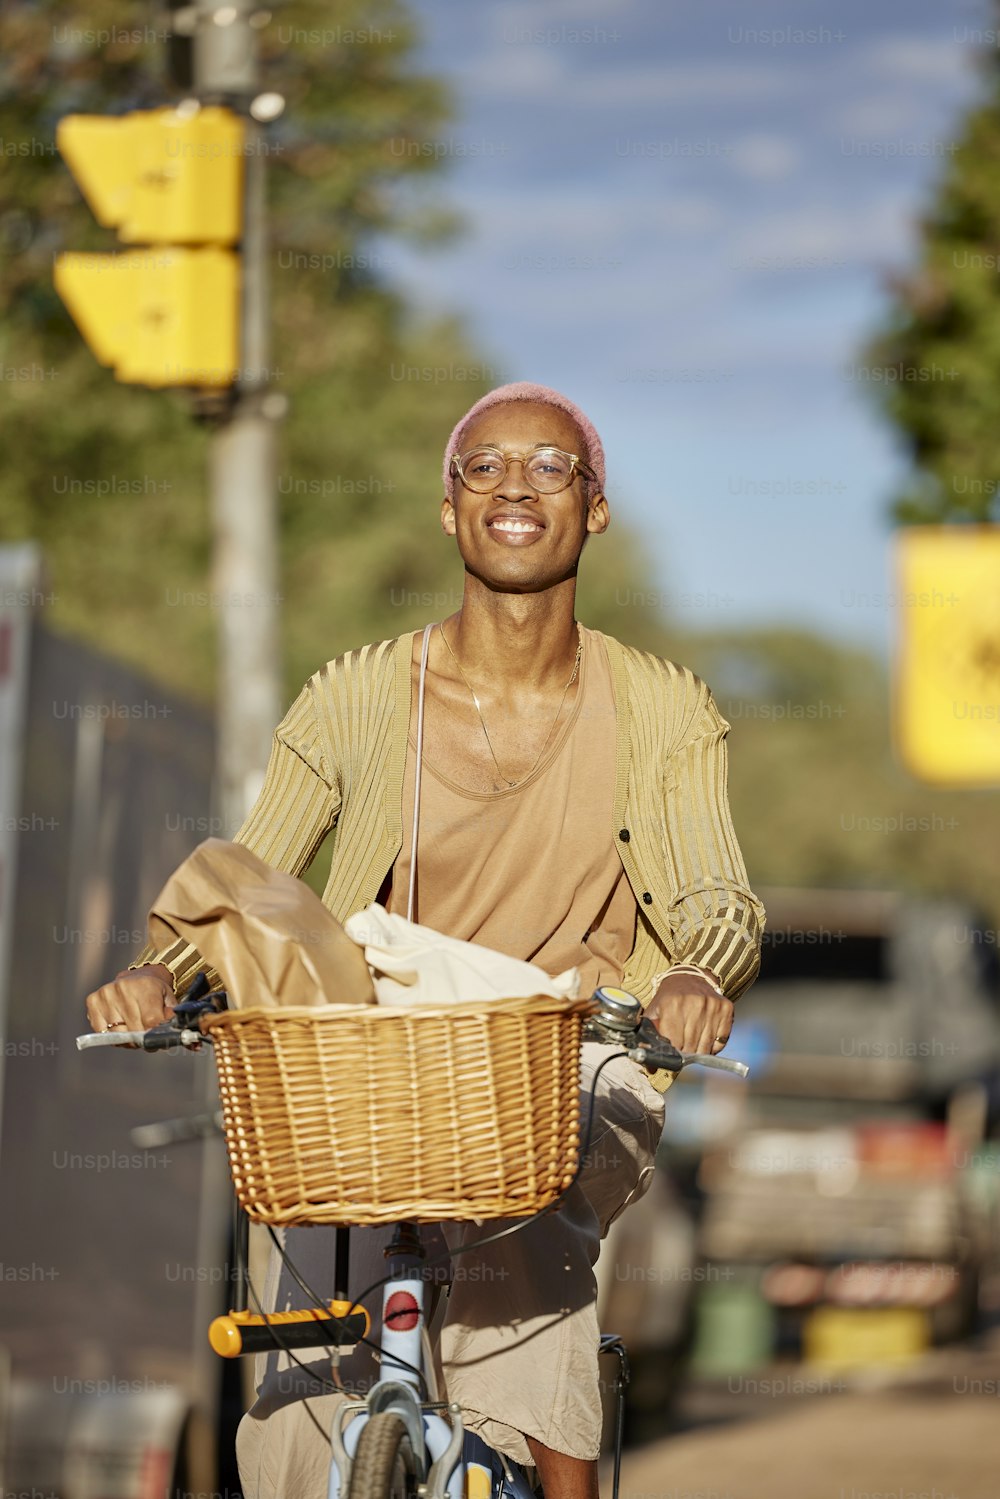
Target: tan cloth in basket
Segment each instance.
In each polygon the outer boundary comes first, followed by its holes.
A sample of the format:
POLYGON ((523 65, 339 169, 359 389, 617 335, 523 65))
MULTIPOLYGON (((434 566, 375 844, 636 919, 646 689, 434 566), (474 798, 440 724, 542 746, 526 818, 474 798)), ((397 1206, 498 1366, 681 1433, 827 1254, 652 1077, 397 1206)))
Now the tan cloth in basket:
POLYGON ((213 837, 202 842, 172 875, 158 895, 149 914, 149 938, 160 949, 168 948, 179 938, 193 945, 224 982, 232 1008, 375 1003, 375 992, 364 954, 314 892, 298 878, 275 869, 242 845, 213 837))

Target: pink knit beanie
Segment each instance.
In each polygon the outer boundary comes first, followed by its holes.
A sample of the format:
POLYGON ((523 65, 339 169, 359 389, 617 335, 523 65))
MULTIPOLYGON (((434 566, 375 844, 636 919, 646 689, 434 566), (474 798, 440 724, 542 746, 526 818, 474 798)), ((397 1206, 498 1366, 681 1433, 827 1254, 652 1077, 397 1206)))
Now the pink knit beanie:
POLYGON ((605 457, 602 444, 595 427, 583 412, 569 399, 553 389, 530 382, 516 382, 501 386, 489 392, 474 404, 457 423, 451 434, 445 449, 443 473, 445 492, 451 499, 455 477, 450 471, 451 456, 461 452, 461 438, 469 424, 483 412, 495 406, 518 401, 547 404, 554 406, 568 414, 579 428, 584 440, 584 458, 597 475, 598 487, 603 489, 605 481, 605 457))

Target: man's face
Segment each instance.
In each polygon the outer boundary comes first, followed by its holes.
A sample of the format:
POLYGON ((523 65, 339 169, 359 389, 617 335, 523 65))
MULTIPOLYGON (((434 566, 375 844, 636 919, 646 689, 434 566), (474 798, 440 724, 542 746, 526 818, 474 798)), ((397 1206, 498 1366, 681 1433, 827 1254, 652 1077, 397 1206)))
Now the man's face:
MULTIPOLYGON (((540 591, 575 574, 586 535, 604 531, 610 521, 606 499, 598 492, 587 498, 588 481, 577 472, 568 488, 554 493, 540 493, 531 488, 521 462, 510 461, 506 476, 490 494, 467 489, 456 474, 454 482, 454 501, 444 499, 441 514, 444 532, 457 538, 459 550, 468 571, 499 591, 526 592, 540 591)), ((569 414, 545 403, 516 402, 491 408, 471 422, 461 441, 461 455, 483 445, 499 449, 508 459, 527 457, 533 449, 546 446, 585 456, 584 440, 569 414)))

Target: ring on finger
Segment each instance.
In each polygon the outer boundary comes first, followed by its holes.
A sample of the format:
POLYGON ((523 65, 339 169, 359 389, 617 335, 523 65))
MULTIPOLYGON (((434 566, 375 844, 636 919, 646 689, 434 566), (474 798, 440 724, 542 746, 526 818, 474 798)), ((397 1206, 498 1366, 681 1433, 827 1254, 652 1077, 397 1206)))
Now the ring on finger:
POLYGON ((119 1019, 114 1021, 108 1022, 106 1029, 108 1030, 120 1027, 124 1027, 126 1024, 125 1020, 119 1019))

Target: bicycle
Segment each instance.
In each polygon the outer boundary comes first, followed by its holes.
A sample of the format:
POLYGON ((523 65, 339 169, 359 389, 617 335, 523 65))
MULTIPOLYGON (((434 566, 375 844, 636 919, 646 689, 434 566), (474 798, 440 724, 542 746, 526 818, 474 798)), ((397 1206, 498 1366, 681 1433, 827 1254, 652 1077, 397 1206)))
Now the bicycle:
MULTIPOLYGON (((248 1280, 247 1257, 249 1218, 237 1207, 235 1306, 209 1328, 210 1344, 223 1358, 281 1350, 297 1365, 297 1351, 329 1347, 334 1364, 361 1341, 372 1343, 380 1352, 380 1374, 363 1399, 344 1399, 332 1419, 329 1499, 538 1499, 523 1469, 464 1428, 460 1405, 439 1399, 432 1363, 425 1359, 426 1281, 420 1270, 500 1239, 553 1210, 558 1201, 475 1242, 427 1260, 417 1221, 398 1220, 386 1255, 395 1268, 353 1300, 348 1293, 351 1224, 335 1225, 333 1298, 327 1303, 314 1293, 291 1262, 272 1227, 269 1231, 276 1248, 310 1305, 293 1311, 265 1314, 248 1280), (369 1316, 361 1302, 382 1287, 381 1336, 373 1341, 369 1316)), ((584 1038, 620 1047, 600 1063, 594 1075, 583 1142, 573 1183, 583 1170, 593 1121, 597 1076, 610 1061, 624 1054, 644 1067, 679 1072, 687 1065, 701 1065, 745 1077, 749 1069, 742 1063, 712 1055, 682 1054, 658 1033, 637 999, 620 989, 605 987, 594 991, 583 1029, 584 1038)), ((210 993, 201 974, 167 1021, 145 1032, 104 1032, 78 1038, 78 1047, 136 1046, 148 1051, 199 1047, 209 1038, 201 1023, 226 1007, 224 992, 210 993)), ((618 1499, 628 1360, 621 1338, 602 1334, 598 1353, 615 1355, 618 1364, 613 1496, 618 1499)))

